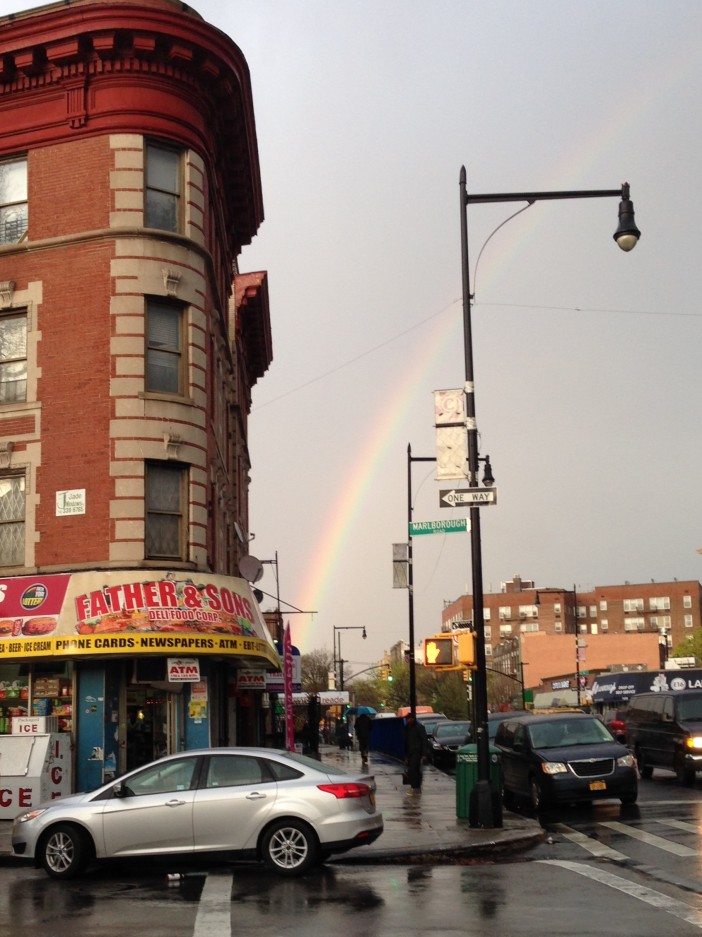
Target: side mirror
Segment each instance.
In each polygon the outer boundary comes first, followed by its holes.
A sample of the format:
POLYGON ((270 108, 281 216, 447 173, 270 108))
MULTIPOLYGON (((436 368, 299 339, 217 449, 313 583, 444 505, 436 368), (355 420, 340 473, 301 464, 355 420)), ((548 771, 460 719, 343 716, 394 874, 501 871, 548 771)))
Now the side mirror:
POLYGON ((118 798, 122 798, 128 796, 130 790, 120 781, 113 785, 112 789, 112 793, 113 797, 118 798))

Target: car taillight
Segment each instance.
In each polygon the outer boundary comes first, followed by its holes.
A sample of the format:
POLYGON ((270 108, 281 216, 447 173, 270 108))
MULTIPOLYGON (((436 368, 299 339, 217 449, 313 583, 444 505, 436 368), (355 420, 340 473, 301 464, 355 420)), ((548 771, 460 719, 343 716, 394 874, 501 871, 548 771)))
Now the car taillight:
POLYGON ((330 793, 338 799, 355 798, 359 798, 367 796, 371 794, 371 789, 367 784, 354 783, 320 784, 316 786, 322 791, 330 793))
POLYGON ((610 728, 611 730, 623 732, 626 727, 625 722, 620 720, 612 720, 610 723, 610 728))

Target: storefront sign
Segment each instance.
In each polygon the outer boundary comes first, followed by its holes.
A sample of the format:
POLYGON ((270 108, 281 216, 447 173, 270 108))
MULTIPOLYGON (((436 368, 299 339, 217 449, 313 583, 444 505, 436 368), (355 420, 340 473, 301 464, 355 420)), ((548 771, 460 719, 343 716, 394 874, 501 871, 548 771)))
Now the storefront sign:
POLYGON ((266 674, 262 671, 237 670, 237 689, 243 689, 260 690, 262 691, 266 689, 266 674))
POLYGON ((195 658, 167 658, 167 671, 168 681, 180 683, 200 681, 200 672, 199 661, 195 658))
POLYGON ((156 570, 65 574, 0 579, 0 658, 34 658, 83 655, 128 654, 211 654, 259 658, 276 668, 280 666, 280 659, 248 583, 244 579, 198 574, 196 582, 185 573, 156 570))

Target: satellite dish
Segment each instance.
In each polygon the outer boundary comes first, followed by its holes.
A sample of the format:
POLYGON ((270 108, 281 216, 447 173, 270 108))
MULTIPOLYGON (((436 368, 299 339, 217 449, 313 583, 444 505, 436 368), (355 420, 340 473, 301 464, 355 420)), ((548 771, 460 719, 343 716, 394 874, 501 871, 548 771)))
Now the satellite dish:
POLYGON ((256 583, 263 577, 263 564, 259 559, 251 555, 245 555, 240 558, 238 566, 242 577, 251 583, 256 583))

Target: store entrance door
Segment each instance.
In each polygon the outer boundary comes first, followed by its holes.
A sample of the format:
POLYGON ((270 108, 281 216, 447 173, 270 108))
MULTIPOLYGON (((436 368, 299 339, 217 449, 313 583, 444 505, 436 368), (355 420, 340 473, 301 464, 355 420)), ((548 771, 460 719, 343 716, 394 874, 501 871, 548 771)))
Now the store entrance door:
POLYGON ((126 770, 129 771, 176 750, 172 740, 173 736, 171 694, 164 690, 146 686, 127 686, 126 715, 126 770))

